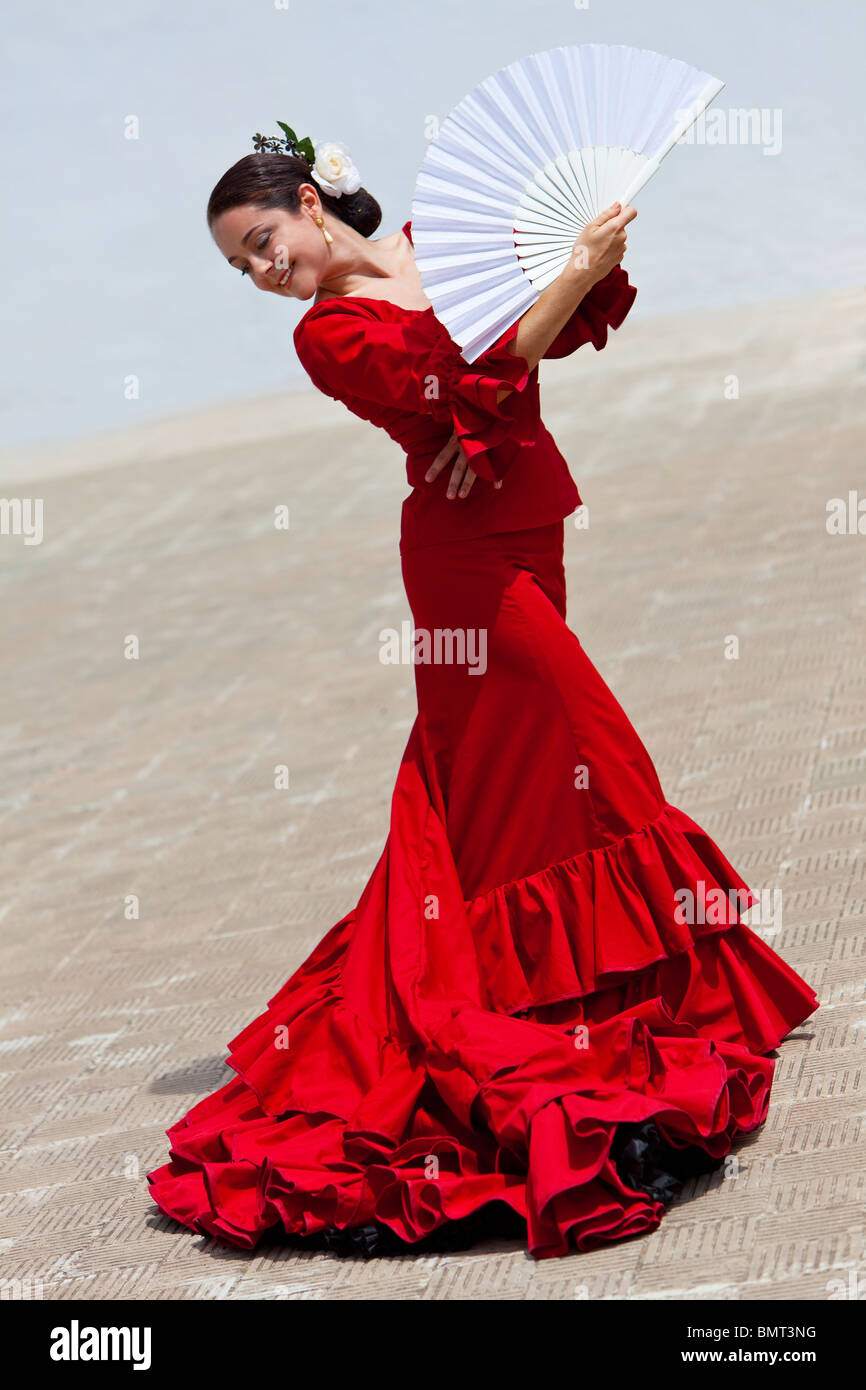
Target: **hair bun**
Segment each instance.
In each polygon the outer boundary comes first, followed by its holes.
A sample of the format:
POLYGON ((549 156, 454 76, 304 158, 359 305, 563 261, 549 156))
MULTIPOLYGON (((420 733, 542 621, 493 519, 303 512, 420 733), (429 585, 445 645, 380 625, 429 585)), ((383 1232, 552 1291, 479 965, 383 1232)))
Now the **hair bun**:
POLYGON ((363 186, 352 194, 342 194, 339 198, 320 190, 320 195, 323 205, 330 212, 365 237, 371 236, 382 223, 382 210, 378 202, 363 186))

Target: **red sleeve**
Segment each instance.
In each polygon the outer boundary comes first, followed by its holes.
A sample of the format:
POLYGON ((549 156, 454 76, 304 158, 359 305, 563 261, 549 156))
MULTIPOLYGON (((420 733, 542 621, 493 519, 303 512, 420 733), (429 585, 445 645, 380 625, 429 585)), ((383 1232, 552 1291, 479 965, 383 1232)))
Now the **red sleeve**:
POLYGON ((597 351, 603 349, 607 342, 608 328, 618 329, 632 306, 637 293, 636 287, 629 284, 627 273, 618 265, 592 287, 544 354, 544 358, 559 358, 568 355, 587 342, 592 342, 597 351))
POLYGON ((355 398, 433 417, 455 430, 470 466, 479 477, 492 481, 503 477, 522 445, 533 442, 540 426, 536 370, 530 373, 527 362, 506 346, 518 332, 516 322, 475 363, 467 364, 454 341, 432 313, 413 314, 396 322, 384 321, 366 302, 328 301, 300 321, 293 336, 298 356, 315 386, 335 399, 355 398), (496 394, 503 388, 510 390, 500 403, 496 394))

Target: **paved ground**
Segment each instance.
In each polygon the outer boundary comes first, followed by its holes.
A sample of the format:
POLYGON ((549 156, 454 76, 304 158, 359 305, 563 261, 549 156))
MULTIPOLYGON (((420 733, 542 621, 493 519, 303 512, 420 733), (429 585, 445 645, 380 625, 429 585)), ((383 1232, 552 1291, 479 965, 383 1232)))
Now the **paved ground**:
POLYGON ((569 620, 651 750, 669 798, 701 822, 754 887, 783 890, 783 928, 768 940, 818 991, 824 1007, 781 1047, 768 1125, 742 1150, 740 1176, 690 1187, 655 1234, 596 1253, 534 1263, 518 1242, 495 1242, 458 1255, 359 1261, 265 1246, 251 1256, 180 1231, 151 1204, 143 1174, 166 1158, 165 1128, 226 1079, 225 1046, 358 897, 384 843, 393 778, 415 712, 411 669, 379 664, 377 631, 409 617, 396 550, 402 472, 397 447, 333 403, 291 396, 215 420, 148 429, 55 459, 45 450, 0 492, 44 497, 45 535, 41 546, 0 535, 5 680, 0 710, 3 1129, 2 1247, 6 1296, 122 1298, 828 1298, 834 1278, 866 1295, 862 1162, 858 1145, 864 1105, 862 1022, 866 736, 865 535, 827 535, 826 501, 863 486, 863 293, 850 293, 628 326, 607 351, 544 366, 545 415, 590 504, 590 530, 567 529, 569 620), (290 505, 291 530, 274 532, 273 507, 290 505), (273 790, 273 768, 289 765, 290 790, 273 790), (739 637, 739 659, 724 659, 728 636, 739 637), (131 635, 141 644, 138 661, 123 656, 131 635), (253 412, 252 444, 238 443, 253 412), (724 398, 733 375, 740 398, 724 398))

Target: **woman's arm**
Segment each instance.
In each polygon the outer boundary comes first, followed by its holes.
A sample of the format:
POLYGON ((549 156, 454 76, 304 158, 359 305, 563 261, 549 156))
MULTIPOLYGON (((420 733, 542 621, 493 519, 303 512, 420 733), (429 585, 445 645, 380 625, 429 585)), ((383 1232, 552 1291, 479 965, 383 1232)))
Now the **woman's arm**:
POLYGON ((585 295, 570 318, 544 354, 544 361, 565 358, 590 343, 598 352, 607 345, 609 330, 618 329, 628 315, 637 296, 637 288, 629 283, 629 277, 622 264, 615 266, 585 295))
MULTIPOLYGON (((506 350, 524 361, 530 373, 535 369, 591 289, 622 261, 626 248, 625 226, 638 214, 634 208, 616 203, 587 225, 575 243, 568 265, 517 322, 517 331, 505 346, 506 350)), ((453 465, 446 496, 464 498, 468 493, 477 475, 470 466, 457 436, 453 434, 431 464, 425 475, 425 481, 433 481, 447 464, 453 465)), ((497 407, 511 394, 513 388, 503 387, 496 391, 497 407)), ((501 487, 501 478, 494 481, 494 487, 501 487)))
MULTIPOLYGON (((624 209, 617 202, 587 225, 575 243, 568 265, 519 320, 517 334, 509 345, 510 350, 526 360, 530 370, 535 368, 588 292, 621 261, 626 249, 625 225, 638 215, 635 209, 627 205, 624 209)), ((501 400, 508 392, 503 390, 497 398, 501 400)))

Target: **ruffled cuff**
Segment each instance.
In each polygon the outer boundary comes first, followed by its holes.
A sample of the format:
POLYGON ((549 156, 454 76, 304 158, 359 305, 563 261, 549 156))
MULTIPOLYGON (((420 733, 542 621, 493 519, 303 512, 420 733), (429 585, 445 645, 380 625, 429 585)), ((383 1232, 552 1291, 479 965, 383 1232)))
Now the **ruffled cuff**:
POLYGON ((589 291, 544 354, 544 358, 558 358, 568 355, 587 342, 592 342, 597 351, 603 349, 607 342, 608 328, 618 329, 632 306, 637 293, 637 288, 629 284, 628 275, 618 264, 589 291))
POLYGON ((517 334, 519 323, 515 321, 477 361, 468 365, 445 329, 433 349, 425 342, 425 380, 436 384, 435 392, 428 393, 432 417, 451 423, 469 465, 478 477, 494 482, 503 477, 522 447, 535 442, 540 424, 537 370, 530 371, 526 359, 512 352, 508 346, 517 334), (503 388, 509 393, 500 401, 496 397, 503 388))

